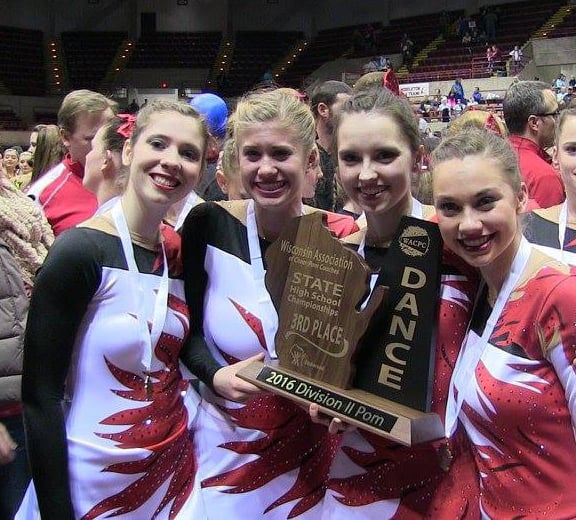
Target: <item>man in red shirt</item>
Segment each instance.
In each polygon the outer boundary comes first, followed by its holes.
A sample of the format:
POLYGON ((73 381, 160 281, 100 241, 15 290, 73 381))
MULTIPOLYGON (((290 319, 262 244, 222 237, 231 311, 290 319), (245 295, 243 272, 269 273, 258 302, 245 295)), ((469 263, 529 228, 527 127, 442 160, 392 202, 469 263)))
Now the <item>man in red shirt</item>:
POLYGON ((65 96, 58 113, 58 121, 62 141, 68 152, 62 162, 50 170, 31 186, 27 192, 42 208, 56 236, 57 235, 91 217, 97 209, 96 197, 82 186, 86 156, 91 148, 91 142, 98 129, 115 113, 116 103, 103 95, 89 90, 75 90, 65 96))
POLYGON ((556 97, 549 84, 538 81, 520 81, 510 86, 503 101, 503 114, 509 133, 509 140, 517 154, 522 178, 528 189, 529 197, 535 200, 541 208, 545 208, 562 203, 565 196, 563 183, 558 171, 551 165, 551 157, 545 150, 554 144, 555 122, 559 109, 556 97))

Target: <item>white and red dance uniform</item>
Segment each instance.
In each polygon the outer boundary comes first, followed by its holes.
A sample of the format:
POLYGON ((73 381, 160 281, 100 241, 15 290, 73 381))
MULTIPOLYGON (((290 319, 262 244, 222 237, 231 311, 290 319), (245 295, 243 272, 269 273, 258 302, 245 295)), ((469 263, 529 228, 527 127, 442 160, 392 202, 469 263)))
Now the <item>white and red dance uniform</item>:
POLYGON ((576 290, 576 270, 545 255, 523 240, 512 266, 512 271, 492 307, 487 301, 486 290, 481 291, 467 338, 455 368, 448 409, 447 422, 456 417, 462 422, 472 445, 481 487, 481 507, 483 518, 497 519, 530 518, 546 518, 563 519, 576 518, 576 449, 575 432, 576 402, 576 306, 573 301, 576 290))
POLYGON ((197 394, 189 389, 189 375, 179 361, 180 350, 189 330, 189 318, 180 266, 172 261, 177 256, 166 251, 168 270, 164 271, 164 257, 161 252, 134 245, 134 255, 137 274, 128 270, 120 239, 104 217, 95 217, 89 226, 70 229, 57 239, 38 275, 31 303, 26 339, 25 368, 29 381, 22 386, 29 453, 34 482, 30 487, 18 514, 17 519, 53 518, 93 519, 114 517, 136 519, 203 519, 195 491, 196 463, 190 431, 199 400, 197 394), (164 319, 157 342, 149 343, 147 370, 142 369, 143 346, 138 337, 143 319, 146 327, 154 318, 156 295, 165 279, 164 319))
POLYGON ((550 256, 571 265, 576 265, 576 229, 572 228, 567 225, 567 210, 566 203, 544 209, 535 210, 528 214, 525 219, 525 227, 524 234, 528 240, 538 248, 550 256))
MULTIPOLYGON (((195 438, 203 499, 211 518, 322 519, 321 506, 331 462, 339 438, 329 435, 325 426, 312 423, 307 412, 291 401, 272 394, 265 394, 242 404, 223 399, 203 384, 201 391, 203 398, 196 422, 195 438)), ((191 330, 192 338, 208 347, 217 362, 216 369, 197 374, 210 385, 214 370, 263 352, 268 360, 276 358, 274 340, 278 325, 278 316, 264 283, 265 265, 264 252, 270 243, 258 236, 252 201, 232 201, 219 203, 205 203, 193 209, 182 227, 182 248, 186 285, 186 296, 192 313, 191 330), (189 266, 204 265, 203 271, 187 270, 189 266)), ((303 207, 304 214, 313 209, 303 207)))
MULTIPOLYGON (((478 499, 479 492, 474 463, 468 442, 460 428, 448 445, 446 440, 407 447, 359 429, 345 433, 332 466, 323 508, 326 518, 342 520, 350 518, 372 520, 395 519, 475 519, 479 518, 478 499)), ((477 274, 450 251, 444 249, 441 267, 441 279, 439 313, 434 360, 435 366, 431 410, 444 418, 450 379, 470 317, 478 280, 477 274)), ((385 269, 387 248, 371 247, 364 243, 364 230, 343 240, 361 254, 374 270, 385 269)), ((433 209, 413 200, 412 216, 418 218, 432 218, 433 209)))

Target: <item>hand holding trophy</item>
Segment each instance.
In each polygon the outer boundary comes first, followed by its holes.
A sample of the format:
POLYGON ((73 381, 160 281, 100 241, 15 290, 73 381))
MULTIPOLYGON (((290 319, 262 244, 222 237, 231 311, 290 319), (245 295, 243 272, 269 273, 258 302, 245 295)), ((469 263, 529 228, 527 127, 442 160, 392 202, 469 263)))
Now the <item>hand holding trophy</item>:
MULTIPOLYGON (((371 351, 380 346, 380 328, 385 327, 398 331, 402 330, 414 340, 415 321, 403 326, 390 315, 387 286, 378 283, 370 292, 371 270, 361 257, 334 238, 323 224, 321 212, 294 219, 266 253, 267 266, 266 285, 279 315, 279 326, 276 338, 277 363, 271 364, 254 363, 239 372, 239 376, 266 390, 277 393, 306 405, 316 404, 321 412, 407 445, 443 437, 443 429, 439 416, 403 404, 401 399, 391 400, 376 394, 371 387, 388 386, 397 391, 399 373, 384 365, 368 376, 374 380, 357 383, 358 374, 365 374, 365 369, 357 370, 356 361, 361 358, 363 363, 381 363, 371 351), (363 348, 360 357, 356 347, 366 339, 367 332, 373 347, 363 348)), ((406 289, 420 288, 423 278, 418 268, 401 265, 399 270, 406 289)), ((403 365, 408 363, 406 357, 400 359, 397 340, 383 347, 384 354, 403 365)), ((412 298, 405 298, 399 303, 398 316, 402 310, 413 311, 417 303, 412 292, 412 298)), ((428 392, 430 371, 426 364, 422 388, 428 392)), ((418 354, 419 359, 425 358, 430 362, 430 347, 425 345, 426 355, 418 354)), ((431 241, 426 235, 428 249, 431 241)))

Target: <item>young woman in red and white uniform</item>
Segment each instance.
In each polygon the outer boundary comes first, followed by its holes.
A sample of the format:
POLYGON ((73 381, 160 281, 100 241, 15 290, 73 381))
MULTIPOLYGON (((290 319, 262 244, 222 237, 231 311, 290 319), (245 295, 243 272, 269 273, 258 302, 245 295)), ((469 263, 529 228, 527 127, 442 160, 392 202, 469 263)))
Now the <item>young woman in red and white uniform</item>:
POLYGON ((573 484, 576 478, 576 450, 575 429, 576 407, 576 308, 576 277, 573 269, 536 249, 523 236, 519 219, 527 200, 527 188, 521 181, 516 157, 508 142, 483 130, 470 130, 444 140, 432 154, 434 200, 441 232, 447 246, 482 274, 483 284, 478 294, 468 332, 452 376, 446 419, 449 433, 461 422, 472 445, 481 492, 480 505, 483 518, 574 518, 576 514, 576 495, 573 484))

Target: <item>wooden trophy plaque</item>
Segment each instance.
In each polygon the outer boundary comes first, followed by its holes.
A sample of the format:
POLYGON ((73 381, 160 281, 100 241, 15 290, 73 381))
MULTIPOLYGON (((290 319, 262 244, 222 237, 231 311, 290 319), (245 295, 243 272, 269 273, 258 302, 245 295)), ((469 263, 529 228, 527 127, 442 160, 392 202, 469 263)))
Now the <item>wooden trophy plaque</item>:
MULTIPOLYGON (((266 252, 267 271, 265 282, 279 316, 279 325, 275 340, 278 359, 270 363, 254 363, 239 372, 239 376, 262 388, 304 404, 317 403, 321 412, 406 445, 434 440, 445 436, 439 415, 408 406, 395 396, 390 400, 377 386, 386 386, 381 370, 376 372, 375 380, 358 387, 356 361, 371 362, 367 357, 382 348, 362 348, 362 355, 358 356, 357 347, 366 337, 367 332, 372 331, 370 338, 378 344, 373 332, 381 328, 372 318, 377 317, 384 324, 388 318, 387 302, 388 287, 378 283, 370 294, 371 270, 361 257, 334 237, 325 226, 322 214, 317 212, 294 219, 266 252)), ((429 393, 431 371, 426 366, 422 387, 429 393)), ((427 353, 424 358, 430 359, 430 347, 426 345, 427 353)), ((429 396, 422 400, 429 403, 429 396)))

